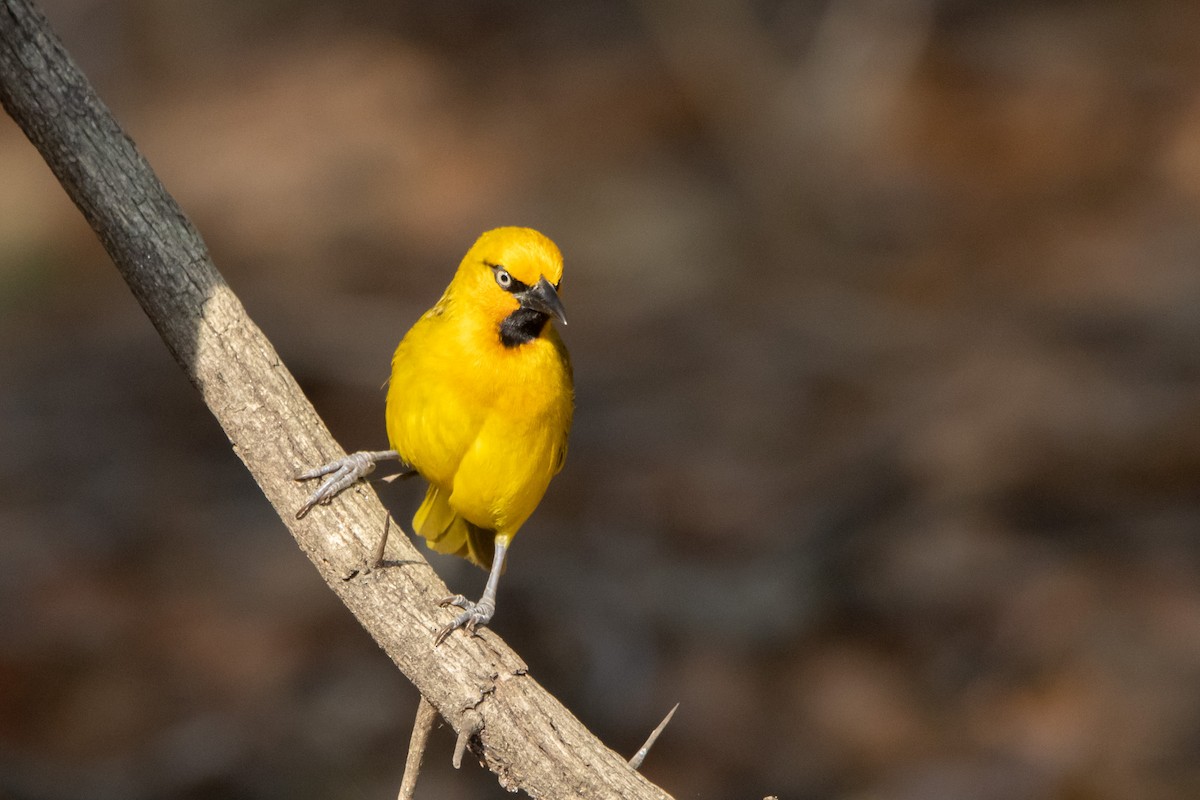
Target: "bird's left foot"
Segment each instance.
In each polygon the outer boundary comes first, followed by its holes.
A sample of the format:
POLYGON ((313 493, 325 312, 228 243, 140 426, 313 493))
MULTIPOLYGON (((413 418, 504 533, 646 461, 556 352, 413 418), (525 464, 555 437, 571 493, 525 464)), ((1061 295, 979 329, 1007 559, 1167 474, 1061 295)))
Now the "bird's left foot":
POLYGON ((478 627, 487 625, 495 613, 495 604, 482 598, 478 603, 470 601, 462 595, 455 595, 444 599, 438 604, 442 607, 455 606, 464 610, 456 618, 439 632, 435 639, 435 646, 439 645, 455 630, 462 628, 473 635, 478 627))

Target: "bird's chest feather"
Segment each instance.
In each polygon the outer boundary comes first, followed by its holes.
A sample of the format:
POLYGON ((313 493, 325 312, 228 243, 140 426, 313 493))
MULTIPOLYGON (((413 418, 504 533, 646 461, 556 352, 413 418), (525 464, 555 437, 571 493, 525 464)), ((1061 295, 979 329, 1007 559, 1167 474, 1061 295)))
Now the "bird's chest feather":
POLYGON ((432 481, 450 488, 466 458, 475 481, 492 482, 506 472, 510 481, 527 481, 526 472, 539 477, 547 468, 543 463, 564 447, 573 403, 569 363, 557 335, 552 333, 517 347, 505 347, 494 329, 430 313, 411 330, 395 353, 387 404, 388 438, 404 459, 432 481))

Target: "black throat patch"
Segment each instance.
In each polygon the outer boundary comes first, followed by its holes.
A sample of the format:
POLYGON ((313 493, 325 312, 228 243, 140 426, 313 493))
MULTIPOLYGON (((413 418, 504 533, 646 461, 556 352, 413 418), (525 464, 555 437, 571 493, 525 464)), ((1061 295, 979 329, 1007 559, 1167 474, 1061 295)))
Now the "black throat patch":
POLYGON ((545 313, 527 308, 518 308, 504 319, 501 323, 499 329, 501 343, 506 347, 511 348, 526 344, 539 336, 549 318, 545 313))

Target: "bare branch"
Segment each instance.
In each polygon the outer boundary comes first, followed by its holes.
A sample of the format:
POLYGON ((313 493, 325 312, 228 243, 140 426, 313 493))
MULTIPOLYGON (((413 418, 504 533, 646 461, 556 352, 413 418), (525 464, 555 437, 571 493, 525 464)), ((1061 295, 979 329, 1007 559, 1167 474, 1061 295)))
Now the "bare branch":
POLYGON ((436 709, 422 696, 419 701, 405 765, 405 769, 397 800, 412 800, 422 763, 427 742, 436 720, 436 709))
POLYGON ((535 798, 667 798, 604 745, 528 675, 524 662, 493 632, 451 637, 441 648, 432 648, 433 634, 446 624, 450 613, 436 604, 449 591, 407 539, 396 538, 401 560, 392 568, 362 573, 357 569, 378 538, 385 511, 369 486, 360 486, 298 521, 293 515, 307 492, 292 480, 296 470, 343 454, 272 347, 215 268, 200 237, 62 47, 32 0, 0 0, 0 102, 33 142, 97 234, 160 335, 223 428, 235 450, 321 576, 416 687, 457 731, 472 731, 468 741, 506 789, 523 790, 535 798))

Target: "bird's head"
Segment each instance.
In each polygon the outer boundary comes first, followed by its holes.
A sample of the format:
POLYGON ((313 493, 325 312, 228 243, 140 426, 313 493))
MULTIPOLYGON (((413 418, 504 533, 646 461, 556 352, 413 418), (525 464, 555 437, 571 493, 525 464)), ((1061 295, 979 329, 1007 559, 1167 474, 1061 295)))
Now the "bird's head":
POLYGON ((495 321, 501 342, 507 347, 516 347, 538 337, 552 316, 566 324, 565 312, 557 291, 561 281, 563 264, 560 250, 549 238, 531 228, 505 227, 485 232, 470 249, 460 265, 454 281, 476 308, 495 321))

